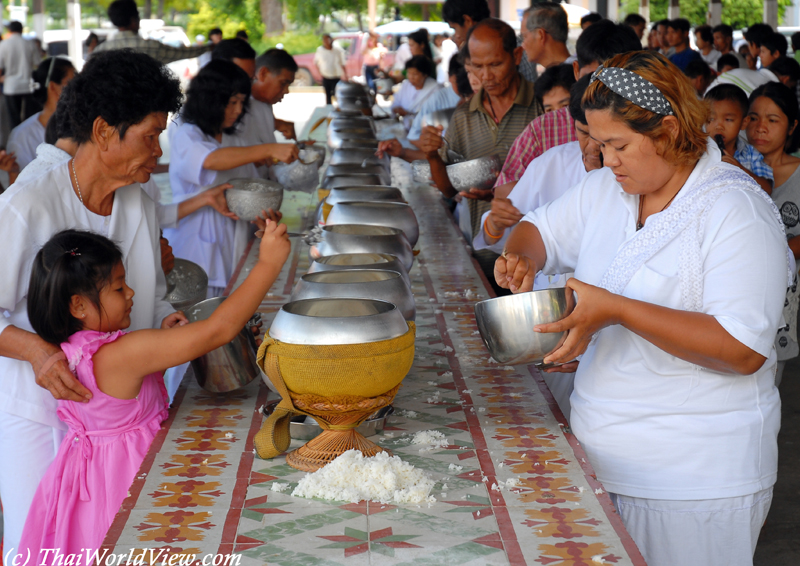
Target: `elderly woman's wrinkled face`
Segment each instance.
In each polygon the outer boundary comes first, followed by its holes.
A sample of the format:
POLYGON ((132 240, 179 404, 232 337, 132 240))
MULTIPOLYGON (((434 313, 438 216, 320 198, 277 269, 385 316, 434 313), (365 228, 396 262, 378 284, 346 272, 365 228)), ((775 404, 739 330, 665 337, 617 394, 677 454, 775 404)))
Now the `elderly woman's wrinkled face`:
POLYGON ((225 116, 222 128, 224 129, 231 128, 236 122, 243 110, 243 105, 246 98, 244 94, 239 93, 232 96, 229 100, 225 110, 225 116))
POLYGON ((675 168, 659 155, 656 147, 651 139, 633 130, 620 120, 615 118, 609 110, 587 110, 586 114, 590 135, 599 145, 600 150, 603 154, 605 167, 609 167, 615 175, 617 181, 627 194, 645 195, 661 189, 671 179, 675 172, 675 168))
POLYGON ((414 68, 409 68, 406 72, 407 78, 412 85, 418 90, 422 89, 427 78, 428 78, 425 74, 414 68))
POLYGON ((149 115, 140 123, 130 126, 126 131, 123 139, 120 139, 118 129, 109 141, 107 150, 108 162, 117 169, 120 177, 128 179, 132 182, 146 183, 157 165, 158 159, 162 154, 159 142, 159 135, 166 129, 167 121, 167 114, 163 112, 156 112, 149 115))

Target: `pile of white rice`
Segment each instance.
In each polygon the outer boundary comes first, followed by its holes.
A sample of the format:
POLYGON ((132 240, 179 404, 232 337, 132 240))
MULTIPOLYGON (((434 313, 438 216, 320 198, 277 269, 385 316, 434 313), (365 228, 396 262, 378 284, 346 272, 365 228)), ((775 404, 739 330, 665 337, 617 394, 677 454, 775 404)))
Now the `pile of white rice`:
POLYGON ((372 457, 364 457, 360 451, 353 449, 344 453, 327 465, 313 473, 306 474, 300 481, 292 493, 293 496, 350 502, 355 503, 364 500, 375 501, 384 504, 408 504, 433 503, 437 500, 429 494, 436 483, 422 471, 403 461, 397 456, 390 456, 384 451, 372 457))

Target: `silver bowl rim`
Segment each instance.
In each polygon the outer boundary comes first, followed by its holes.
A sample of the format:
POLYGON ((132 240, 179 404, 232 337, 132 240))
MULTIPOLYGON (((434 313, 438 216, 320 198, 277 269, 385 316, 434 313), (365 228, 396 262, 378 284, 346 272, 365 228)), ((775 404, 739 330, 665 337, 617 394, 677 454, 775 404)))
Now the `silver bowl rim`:
POLYGON ((403 281, 403 275, 395 269, 364 268, 356 267, 351 269, 320 271, 304 274, 299 278, 303 281, 311 283, 338 285, 360 284, 373 283, 379 283, 385 281, 392 281, 399 278, 403 281), (357 272, 379 272, 393 274, 397 276, 382 280, 370 281, 336 282, 336 283, 320 281, 313 281, 312 278, 325 277, 330 276, 330 274, 340 274, 344 272, 350 273, 357 272))
POLYGON ((399 312, 399 308, 395 304, 385 300, 370 298, 350 298, 329 297, 325 298, 321 298, 301 299, 287 302, 279 309, 289 315, 318 320, 319 319, 327 319, 342 318, 353 319, 357 318, 366 319, 377 316, 382 316, 394 310, 399 312), (299 303, 312 302, 331 301, 354 301, 378 303, 390 307, 384 311, 367 315, 360 315, 349 317, 321 317, 291 312, 285 309, 287 306, 299 303))

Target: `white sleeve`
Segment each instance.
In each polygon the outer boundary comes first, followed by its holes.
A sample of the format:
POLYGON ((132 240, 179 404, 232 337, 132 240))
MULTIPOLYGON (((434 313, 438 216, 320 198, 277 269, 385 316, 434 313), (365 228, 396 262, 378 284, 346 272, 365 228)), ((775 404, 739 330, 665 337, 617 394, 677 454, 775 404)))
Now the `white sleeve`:
POLYGON ((709 213, 702 249, 704 259, 703 288, 703 312, 712 315, 729 334, 749 348, 766 357, 770 354, 781 319, 787 286, 787 267, 788 263, 786 242, 768 205, 757 196, 741 191, 731 191, 720 198, 709 213))
POLYGON ((178 211, 179 203, 164 204, 159 202, 156 206, 156 211, 159 223, 161 229, 177 228, 179 224, 178 211))
POLYGON ((7 202, 0 202, 0 241, 4 242, 3 259, 3 267, 0 271, 0 331, 11 325, 3 314, 4 311, 13 312, 18 304, 27 294, 33 261, 39 248, 34 244, 35 238, 29 229, 27 222, 18 211, 7 202))
POLYGON ((158 225, 155 202, 145 193, 142 197, 142 204, 150 229, 150 236, 153 248, 153 255, 155 263, 156 282, 155 289, 154 312, 154 328, 159 328, 161 321, 176 310, 164 299, 167 292, 166 280, 161 263, 160 230, 158 225))
MULTIPOLYGON (((541 270, 544 274, 550 275, 573 272, 577 263, 587 220, 591 212, 592 205, 598 194, 610 180, 604 174, 604 168, 589 173, 582 182, 568 190, 560 197, 526 214, 521 221, 533 223, 538 229, 545 244, 547 259, 541 270)), ((605 190, 617 190, 617 187, 609 186, 605 190)))
POLYGON ((185 123, 180 126, 174 137, 174 144, 171 149, 170 172, 174 172, 179 177, 187 182, 197 186, 203 187, 211 185, 216 177, 216 172, 203 167, 203 163, 209 154, 220 148, 208 139, 195 125, 185 123))

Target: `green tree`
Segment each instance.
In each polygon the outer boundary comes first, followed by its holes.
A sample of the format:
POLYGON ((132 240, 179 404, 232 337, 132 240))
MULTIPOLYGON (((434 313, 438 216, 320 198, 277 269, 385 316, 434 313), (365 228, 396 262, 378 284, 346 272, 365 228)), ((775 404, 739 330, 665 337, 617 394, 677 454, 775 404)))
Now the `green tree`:
POLYGON ((264 25, 261 19, 261 13, 258 0, 199 0, 197 3, 196 12, 189 15, 188 32, 189 38, 199 34, 207 35, 209 30, 216 27, 222 29, 224 37, 233 37, 237 31, 244 29, 254 39, 260 39, 264 33, 264 25))
MULTIPOLYGON (((763 0, 722 0, 722 19, 723 23, 730 25, 735 29, 741 29, 763 21, 763 0)), ((694 27, 705 23, 709 4, 708 0, 680 0, 680 11, 681 17, 688 19, 694 27)), ((653 22, 667 18, 669 0, 652 0, 650 4, 650 21, 653 22)), ((630 13, 638 12, 639 0, 623 0, 620 19, 630 13)), ((792 5, 792 0, 778 0, 779 8, 779 22, 783 20, 786 8, 792 5)))

